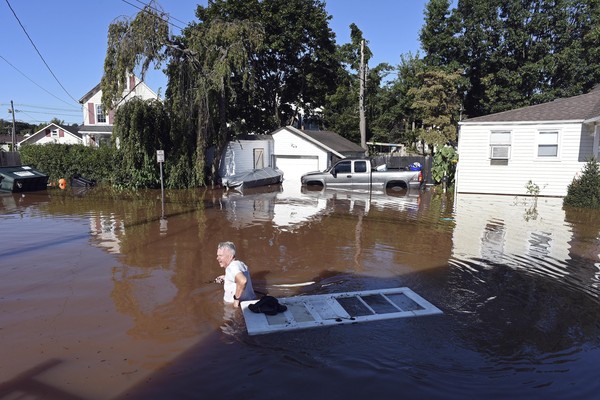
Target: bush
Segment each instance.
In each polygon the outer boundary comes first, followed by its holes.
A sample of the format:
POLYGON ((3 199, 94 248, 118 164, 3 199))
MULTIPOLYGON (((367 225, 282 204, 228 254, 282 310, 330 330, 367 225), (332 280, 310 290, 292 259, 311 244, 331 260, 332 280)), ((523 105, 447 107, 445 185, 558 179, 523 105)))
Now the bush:
POLYGON ((600 165, 596 159, 592 157, 586 164, 581 175, 573 179, 572 183, 568 187, 567 194, 563 201, 563 205, 572 207, 596 209, 600 208, 600 165))
POLYGON ((436 183, 441 183, 445 176, 449 186, 455 183, 456 164, 458 161, 458 155, 454 148, 450 146, 444 146, 436 151, 433 162, 432 172, 432 176, 436 183))
POLYGON ((61 178, 69 179, 77 174, 89 179, 93 179, 100 183, 107 183, 111 181, 119 164, 115 152, 116 150, 108 146, 104 146, 97 148, 80 145, 54 144, 46 144, 44 145, 28 145, 22 146, 19 150, 22 164, 30 166, 48 175, 51 181, 56 181, 61 178))

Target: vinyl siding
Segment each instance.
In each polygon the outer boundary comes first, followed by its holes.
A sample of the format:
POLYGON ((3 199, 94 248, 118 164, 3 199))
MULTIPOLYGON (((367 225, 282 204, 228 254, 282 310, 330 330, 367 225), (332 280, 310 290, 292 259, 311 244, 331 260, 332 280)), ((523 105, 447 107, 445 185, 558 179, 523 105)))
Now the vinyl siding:
MULTIPOLYGON (((274 155, 280 157, 280 156, 307 157, 318 156, 318 170, 325 170, 328 166, 328 153, 320 147, 315 144, 296 134, 291 132, 286 129, 282 129, 273 134, 274 142, 274 155)), ((283 171, 285 176, 285 171, 283 171)))
POLYGON ((541 196, 564 196, 576 173, 580 172, 585 164, 586 158, 593 154, 593 134, 592 127, 574 123, 486 124, 467 124, 461 125, 458 148, 459 156, 457 179, 457 192, 462 193, 477 193, 519 195, 528 195, 526 185, 530 180, 539 187, 541 196), (508 165, 490 165, 490 131, 511 131, 511 147, 508 165), (558 143, 558 157, 550 159, 537 158, 539 130, 559 132, 558 143))
POLYGON ((249 171, 254 169, 254 149, 260 148, 264 149, 264 167, 272 166, 273 140, 238 140, 229 142, 223 154, 219 170, 220 176, 228 176, 239 173, 249 171))

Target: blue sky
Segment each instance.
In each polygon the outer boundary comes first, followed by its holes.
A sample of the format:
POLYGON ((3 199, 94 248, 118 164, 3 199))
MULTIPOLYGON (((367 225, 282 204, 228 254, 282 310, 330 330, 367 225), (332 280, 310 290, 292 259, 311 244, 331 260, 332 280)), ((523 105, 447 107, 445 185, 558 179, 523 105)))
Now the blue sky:
MULTIPOLYGON (((110 23, 121 17, 133 17, 143 5, 141 0, 101 0, 97 1, 77 0, 5 0, 0 2, 0 35, 3 39, 0 51, 0 118, 12 121, 12 115, 8 112, 11 99, 15 105, 17 120, 35 124, 49 121, 54 117, 64 120, 67 124, 82 122, 83 117, 78 100, 101 80, 107 40, 107 30, 110 23)), ((382 62, 397 65, 402 54, 418 52, 420 47, 418 37, 423 21, 426 0, 326 0, 326 9, 331 16, 330 27, 335 32, 337 44, 349 43, 349 25, 354 22, 363 32, 374 55, 370 63, 370 68, 382 62)), ((171 15, 173 24, 183 27, 189 22, 195 20, 194 12, 197 4, 206 5, 206 0, 163 0, 158 3, 171 15)), ((166 79, 160 71, 151 71, 146 80, 151 88, 163 95, 166 88, 166 79)), ((178 29, 172 26, 176 34, 178 29)))

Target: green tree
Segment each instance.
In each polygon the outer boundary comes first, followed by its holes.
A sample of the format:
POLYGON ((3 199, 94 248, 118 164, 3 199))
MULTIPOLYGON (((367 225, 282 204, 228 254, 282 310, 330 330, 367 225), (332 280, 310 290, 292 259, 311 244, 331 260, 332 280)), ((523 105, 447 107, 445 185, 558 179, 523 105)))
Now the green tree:
POLYGON ((550 101, 556 98, 577 95, 591 90, 600 80, 600 65, 596 62, 600 49, 597 45, 600 33, 597 28, 600 21, 600 3, 595 0, 562 0, 525 2, 521 0, 461 0, 456 3, 456 8, 450 10, 448 0, 432 0, 427 4, 425 24, 421 32, 421 42, 426 54, 424 58, 428 65, 448 68, 453 71, 459 70, 469 83, 463 87, 465 115, 472 117, 550 101))
POLYGON ((458 62, 458 46, 456 34, 459 30, 455 16, 450 12, 450 0, 430 0, 426 5, 424 15, 425 23, 421 29, 419 36, 422 47, 426 54, 424 61, 427 65, 434 66, 448 66, 458 62))
MULTIPOLYGON (((327 105, 324 111, 324 120, 327 128, 356 143, 361 142, 360 129, 359 100, 361 44, 364 39, 362 31, 353 23, 349 26, 350 30, 351 43, 339 46, 337 56, 340 61, 337 73, 337 88, 327 99, 327 105)), ((369 86, 366 90, 365 104, 369 104, 373 96, 373 85, 371 78, 375 78, 377 83, 381 80, 370 70, 366 81, 369 86)), ((364 47, 364 61, 367 66, 372 54, 367 41, 364 47)))
POLYGON ((252 65, 255 79, 249 90, 239 90, 235 108, 239 121, 243 120, 247 132, 268 133, 275 129, 292 123, 298 117, 300 112, 309 115, 324 105, 326 96, 334 92, 337 82, 338 60, 336 56, 335 36, 328 24, 330 17, 326 12, 324 2, 319 0, 273 0, 267 1, 245 0, 214 0, 206 7, 198 7, 198 17, 206 23, 219 19, 228 21, 249 20, 262 24, 264 31, 264 45, 252 54, 252 65))
POLYGON ((425 67, 423 60, 419 58, 418 54, 414 56, 410 53, 401 57, 401 63, 395 68, 396 78, 388 82, 380 88, 376 99, 377 115, 372 121, 367 121, 372 125, 373 140, 392 143, 401 143, 410 146, 417 140, 416 132, 413 128, 417 121, 421 122, 421 117, 413 107, 414 95, 410 90, 420 85, 419 74, 425 67))
POLYGON ((573 179, 572 183, 568 186, 567 193, 563 201, 564 206, 583 208, 597 209, 600 208, 600 164, 596 159, 592 158, 585 165, 581 175, 573 179))
POLYGON ((160 188, 160 176, 156 161, 156 150, 163 149, 166 154, 170 154, 172 148, 168 135, 163 134, 170 132, 170 120, 162 103, 157 100, 144 101, 139 98, 135 97, 120 106, 115 115, 115 126, 113 132, 113 140, 118 144, 116 154, 119 164, 115 172, 115 185, 124 188, 160 188))
MULTIPOLYGON (((176 143, 168 157, 178 178, 185 178, 178 181, 180 186, 196 186, 206 184, 205 177, 208 171, 209 181, 214 183, 216 179, 216 168, 207 168, 205 159, 208 146, 215 145, 214 159, 216 164, 228 134, 228 100, 234 92, 231 76, 240 76, 245 83, 249 77, 250 57, 262 43, 262 29, 259 25, 250 21, 226 21, 218 20, 190 25, 181 37, 170 37, 168 29, 168 15, 159 10, 157 3, 151 2, 131 21, 121 20, 110 25, 104 75, 101 84, 103 91, 102 103, 110 110, 119 103, 125 86, 127 75, 137 67, 141 67, 141 79, 152 62, 157 67, 169 59, 167 71, 169 78, 167 96, 172 118, 182 123, 172 124, 171 142, 176 143)), ((115 125, 128 123, 122 120, 115 125)), ((204 9, 199 6, 198 15, 204 9)))
POLYGON ((414 97, 413 108, 419 112, 422 118, 422 126, 419 132, 420 137, 431 149, 432 154, 435 147, 441 147, 456 140, 457 126, 461 104, 457 92, 460 77, 459 73, 447 73, 443 69, 430 67, 417 74, 421 81, 420 86, 409 89, 409 93, 414 97))

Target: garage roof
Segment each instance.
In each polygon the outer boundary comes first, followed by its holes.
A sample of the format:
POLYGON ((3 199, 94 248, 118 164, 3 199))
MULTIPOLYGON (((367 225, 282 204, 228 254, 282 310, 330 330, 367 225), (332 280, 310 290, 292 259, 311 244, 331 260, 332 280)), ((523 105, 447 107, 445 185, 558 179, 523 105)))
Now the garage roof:
POLYGON ((287 126, 279 129, 273 133, 273 134, 281 130, 286 129, 310 141, 338 154, 340 156, 355 156, 355 153, 359 153, 364 154, 365 150, 359 145, 345 138, 334 132, 330 131, 301 130, 291 126, 287 126))

